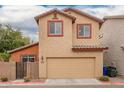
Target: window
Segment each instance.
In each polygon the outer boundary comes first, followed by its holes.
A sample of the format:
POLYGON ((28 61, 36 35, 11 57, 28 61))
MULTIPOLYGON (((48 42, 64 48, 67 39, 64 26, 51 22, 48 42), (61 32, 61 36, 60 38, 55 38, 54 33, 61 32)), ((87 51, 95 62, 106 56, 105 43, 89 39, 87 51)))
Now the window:
POLYGON ((77 31, 78 29, 77 33, 78 31, 77 36, 79 38, 91 38, 91 25, 89 24, 78 24, 77 27, 78 28, 77 31))
POLYGON ((63 28, 62 30, 63 26, 62 28, 63 24, 62 21, 48 21, 48 36, 63 36, 63 30, 62 32, 63 28))
POLYGON ((22 56, 21 60, 22 58, 22 62, 27 62, 28 60, 28 56, 22 56))
POLYGON ((22 62, 35 62, 35 56, 33 55, 23 55, 21 58, 22 62))

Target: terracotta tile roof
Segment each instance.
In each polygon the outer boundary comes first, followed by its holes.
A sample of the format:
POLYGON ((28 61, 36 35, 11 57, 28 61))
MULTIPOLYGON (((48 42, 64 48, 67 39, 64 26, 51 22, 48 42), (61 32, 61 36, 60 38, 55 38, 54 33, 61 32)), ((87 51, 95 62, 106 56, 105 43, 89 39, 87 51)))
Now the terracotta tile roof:
POLYGON ((27 48, 32 46, 37 45, 40 43, 38 42, 30 44, 14 49, 7 52, 9 53, 10 53, 10 54, 17 51, 27 48))
POLYGON ((74 22, 76 18, 75 17, 68 14, 55 8, 55 9, 50 10, 35 17, 34 17, 38 24, 39 18, 40 18, 45 16, 54 12, 56 12, 63 15, 72 19, 73 21, 74 22))
POLYGON ((65 11, 65 12, 70 10, 82 15, 94 20, 100 23, 103 23, 105 21, 101 19, 91 15, 78 9, 74 8, 66 8, 62 10, 65 11))
POLYGON ((106 46, 98 45, 74 45, 73 48, 102 48, 106 46))
POLYGON ((106 16, 103 18, 104 20, 111 19, 124 19, 124 15, 116 15, 114 16, 106 16))
POLYGON ((72 50, 75 51, 101 51, 109 49, 108 48, 108 47, 97 45, 76 45, 72 47, 72 50))

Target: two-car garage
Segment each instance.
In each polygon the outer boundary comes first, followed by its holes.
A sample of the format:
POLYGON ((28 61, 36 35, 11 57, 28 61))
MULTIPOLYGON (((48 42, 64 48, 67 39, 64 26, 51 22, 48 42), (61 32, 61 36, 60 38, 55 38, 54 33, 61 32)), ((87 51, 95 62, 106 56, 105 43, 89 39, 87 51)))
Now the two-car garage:
POLYGON ((90 57, 76 58, 72 57, 74 58, 47 58, 47 78, 94 78, 95 76, 95 57, 91 57, 90 59, 90 57))

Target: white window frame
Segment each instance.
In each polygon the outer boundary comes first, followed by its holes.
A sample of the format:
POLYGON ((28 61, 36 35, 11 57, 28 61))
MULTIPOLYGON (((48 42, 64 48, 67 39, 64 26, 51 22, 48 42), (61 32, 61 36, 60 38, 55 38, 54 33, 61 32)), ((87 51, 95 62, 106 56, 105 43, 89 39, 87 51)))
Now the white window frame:
POLYGON ((91 24, 78 24, 77 27, 78 27, 77 32, 77 38, 91 38, 91 24), (85 30, 87 25, 88 27, 89 25, 89 36, 86 36, 86 30, 85 30), (81 26, 83 26, 83 31, 84 35, 80 35, 81 32, 80 27, 81 26))
POLYGON ((48 36, 63 36, 63 21, 59 20, 55 21, 48 21, 49 22, 48 25, 49 23, 48 27, 49 25, 48 30, 48 36), (51 31, 50 27, 50 23, 53 22, 54 22, 55 25, 54 28, 55 29, 54 34, 49 31, 51 31), (57 33, 57 23, 60 22, 61 24, 61 29, 60 33, 57 33))

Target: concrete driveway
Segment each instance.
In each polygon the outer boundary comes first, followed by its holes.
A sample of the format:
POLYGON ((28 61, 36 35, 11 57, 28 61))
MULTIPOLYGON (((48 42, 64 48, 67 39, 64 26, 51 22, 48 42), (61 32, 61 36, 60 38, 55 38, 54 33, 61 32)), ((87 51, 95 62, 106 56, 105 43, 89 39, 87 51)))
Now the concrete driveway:
POLYGON ((45 83, 47 85, 101 85, 102 84, 99 80, 95 79, 47 79, 45 83))

